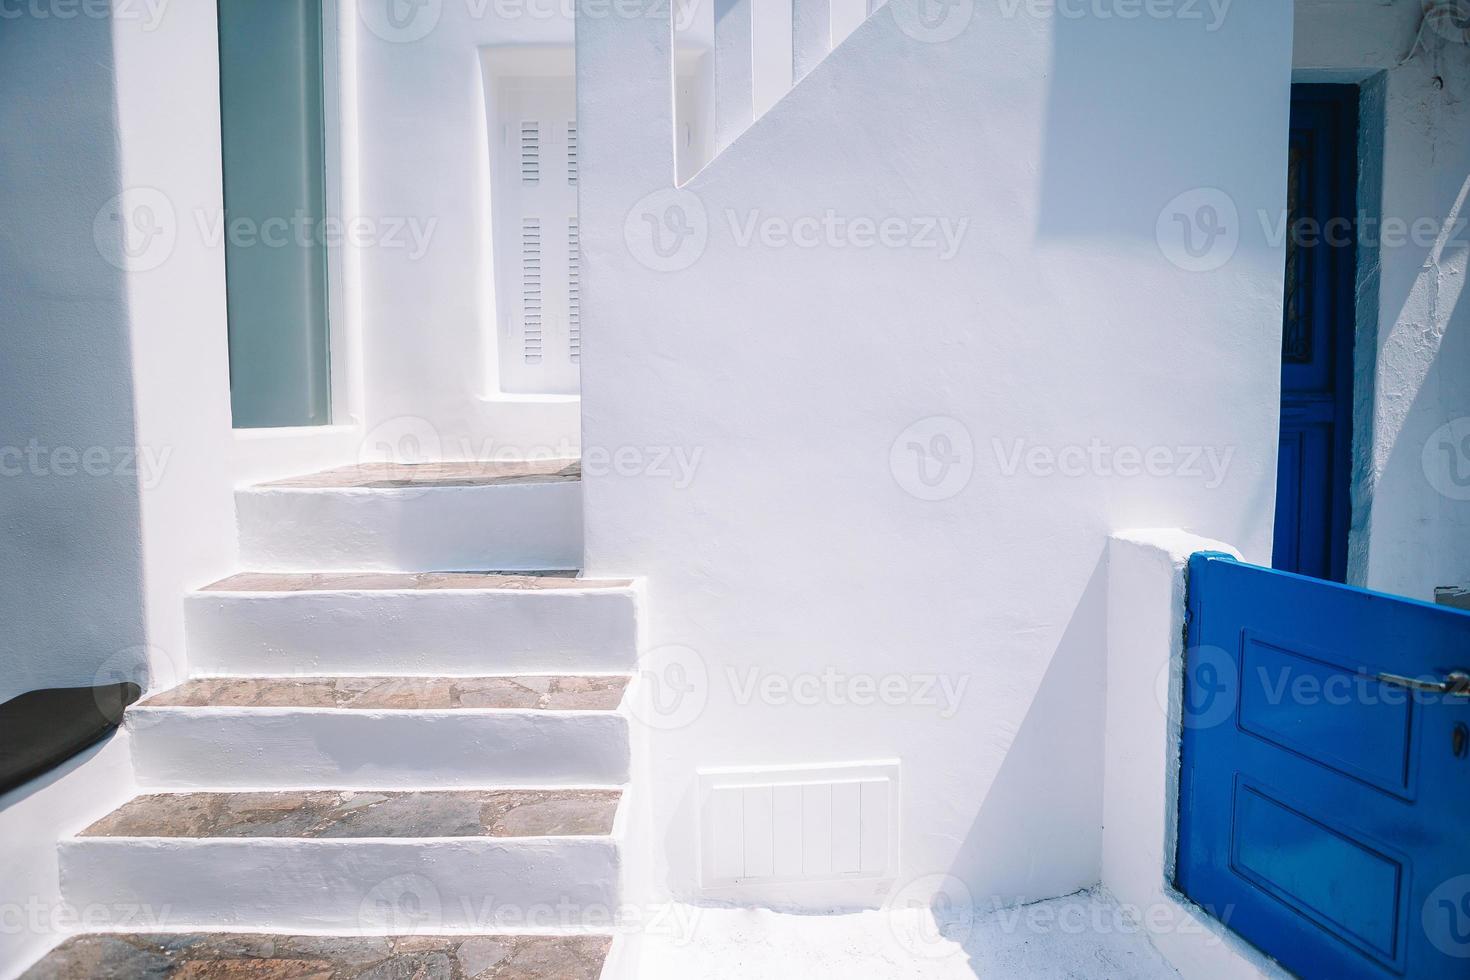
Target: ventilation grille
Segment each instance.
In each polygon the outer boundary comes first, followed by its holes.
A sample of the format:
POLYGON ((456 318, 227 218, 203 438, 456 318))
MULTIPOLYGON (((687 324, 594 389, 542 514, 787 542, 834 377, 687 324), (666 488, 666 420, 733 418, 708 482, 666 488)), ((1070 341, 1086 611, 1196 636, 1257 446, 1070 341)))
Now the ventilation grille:
POLYGON ((580 266, 579 219, 574 216, 568 219, 568 304, 569 346, 570 359, 574 362, 579 362, 580 356, 580 266))
POLYGON ((542 343, 543 310, 541 221, 538 217, 524 217, 521 232, 523 356, 526 363, 540 363, 543 354, 542 343))
POLYGON ((523 183, 540 183, 540 127, 537 121, 524 121, 521 125, 521 175, 523 183))
POLYGON ((576 121, 567 122, 567 182, 571 185, 576 185, 578 181, 578 134, 576 121))
POLYGON ((891 876, 897 868, 898 765, 890 762, 817 769, 746 770, 701 772, 702 847, 701 876, 705 887, 727 887, 775 882, 869 879, 891 876))

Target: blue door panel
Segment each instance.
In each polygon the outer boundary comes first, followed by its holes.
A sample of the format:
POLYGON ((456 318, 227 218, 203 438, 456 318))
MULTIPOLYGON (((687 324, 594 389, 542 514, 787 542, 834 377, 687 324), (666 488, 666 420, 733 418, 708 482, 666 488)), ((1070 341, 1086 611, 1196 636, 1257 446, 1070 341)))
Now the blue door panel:
POLYGON ((1434 681, 1470 665, 1470 613, 1375 593, 1209 555, 1197 555, 1190 561, 1188 646, 1186 656, 1176 886, 1235 931, 1302 977, 1470 977, 1470 761, 1457 755, 1456 727, 1470 724, 1470 698, 1417 693, 1379 678, 1386 673, 1434 681))
POLYGON ((1403 896, 1404 868, 1402 861, 1381 853, 1347 828, 1330 826, 1313 819, 1270 790, 1240 779, 1237 784, 1232 842, 1232 870, 1301 915, 1317 922, 1321 927, 1387 964, 1396 959, 1403 896))
POLYGON ((1330 653, 1305 649, 1289 650, 1283 642, 1271 643, 1247 632, 1242 649, 1242 674, 1256 682, 1240 685, 1239 723, 1242 730, 1335 770, 1408 799, 1410 792, 1408 760, 1411 756, 1413 705, 1407 697, 1397 704, 1364 696, 1378 682, 1351 665, 1336 662, 1330 653))

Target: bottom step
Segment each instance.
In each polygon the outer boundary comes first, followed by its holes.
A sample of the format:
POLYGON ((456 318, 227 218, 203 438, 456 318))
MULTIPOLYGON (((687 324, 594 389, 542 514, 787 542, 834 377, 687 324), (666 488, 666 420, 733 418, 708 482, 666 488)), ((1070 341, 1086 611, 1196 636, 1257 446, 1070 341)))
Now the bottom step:
POLYGON ((110 926, 153 931, 179 931, 404 935, 599 932, 611 927, 616 911, 620 865, 614 830, 620 793, 617 789, 390 792, 301 791, 163 794, 137 798, 59 846, 62 891, 78 908, 131 911, 135 917, 110 926))
POLYGON ((612 940, 606 936, 480 936, 338 937, 195 933, 178 935, 84 935, 69 939, 22 976, 22 980, 130 980, 159 977, 258 978, 319 978, 323 980, 348 980, 352 978, 494 978, 498 980, 597 980, 612 940))

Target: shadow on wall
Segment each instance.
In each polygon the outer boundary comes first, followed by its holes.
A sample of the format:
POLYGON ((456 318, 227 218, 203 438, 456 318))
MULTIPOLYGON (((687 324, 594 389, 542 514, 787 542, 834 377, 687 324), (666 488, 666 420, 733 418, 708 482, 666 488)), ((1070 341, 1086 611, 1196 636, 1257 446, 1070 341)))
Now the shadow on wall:
MULTIPOLYGON (((1229 186, 1229 175, 1240 173, 1239 156, 1262 151, 1247 135, 1260 129, 1262 121, 1249 110, 1262 102, 1238 96, 1242 85, 1258 87, 1276 82, 1270 71, 1242 76, 1236 31, 1249 29, 1254 18, 1232 21, 1230 4, 1159 4, 1160 16, 1099 16, 1107 5, 1058 5, 1046 18, 1053 40, 1037 236, 1041 238, 1112 237, 1154 242, 1157 216, 1172 197, 1202 187, 1220 187, 1240 201, 1275 200, 1281 189, 1229 186), (1119 106, 1132 108, 1139 125, 1128 130, 1117 127, 1119 106), (1179 36, 1205 37, 1205 43, 1177 44, 1179 36), (1209 59, 1211 37, 1219 40, 1220 57, 1209 59), (1178 186, 1180 174, 1191 174, 1190 186, 1178 186), (1157 126, 1159 117, 1172 120, 1170 127, 1157 126)), ((1287 104, 1289 78, 1280 77, 1282 111, 1287 104)), ((1284 162, 1286 134, 1284 116, 1279 139, 1284 162)), ((1262 64, 1275 67, 1268 54, 1262 64)))
POLYGON ((970 830, 958 850, 951 874, 955 882, 964 882, 968 869, 1005 865, 1027 869, 1015 880, 998 878, 981 883, 984 893, 970 891, 972 906, 977 912, 1020 905, 1039 895, 1067 895, 1100 881, 1103 786, 1106 662, 1106 553, 1105 549, 1085 586, 1022 721, 987 792, 970 830), (1060 759, 1086 759, 1087 785, 1053 778, 1060 759), (1012 853, 1019 847, 1029 852, 1022 857, 995 862, 994 850, 999 844, 1012 853), (1085 875, 1068 871, 1086 867, 1085 875))
MULTIPOLYGON (((1399 259, 1399 274, 1387 273, 1383 280, 1384 310, 1396 312, 1382 321, 1378 365, 1388 405, 1379 408, 1377 437, 1391 442, 1374 493, 1367 585, 1371 588, 1432 602, 1436 586, 1470 586, 1470 383, 1470 305, 1462 296, 1467 272, 1467 245, 1462 237, 1458 243, 1439 242, 1432 246, 1406 245, 1414 260, 1399 259)), ((1442 201, 1444 233, 1449 235, 1470 208, 1468 178, 1457 199, 1442 201)))
POLYGON ((0 645, 0 701, 39 687, 92 686, 100 676, 146 682, 139 507, 123 234, 117 197, 121 191, 111 19, 86 15, 69 18, 25 15, 6 19, 0 32, 0 92, 0 257, 0 621, 6 625, 0 645))
POLYGON ((1388 73, 1380 119, 1363 121, 1383 132, 1382 199, 1364 202, 1375 223, 1361 231, 1377 261, 1378 301, 1362 314, 1378 321, 1359 324, 1359 338, 1375 338, 1362 354, 1377 358, 1359 367, 1359 384, 1367 372, 1376 388, 1375 403, 1357 408, 1372 420, 1356 431, 1360 438, 1371 433, 1374 445, 1354 450, 1367 473, 1354 472, 1355 505, 1372 513, 1355 513, 1355 533, 1367 528, 1367 587, 1432 602, 1435 586, 1470 585, 1470 340, 1470 304, 1463 295, 1470 270, 1470 175, 1470 50, 1432 35, 1412 60, 1388 73))

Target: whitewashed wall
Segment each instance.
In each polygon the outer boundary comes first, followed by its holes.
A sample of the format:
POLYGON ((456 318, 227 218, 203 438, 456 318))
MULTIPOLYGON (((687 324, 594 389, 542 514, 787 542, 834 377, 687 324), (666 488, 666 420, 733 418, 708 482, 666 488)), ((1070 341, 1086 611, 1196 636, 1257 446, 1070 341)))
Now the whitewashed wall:
POLYGON ((1379 590, 1430 600, 1435 586, 1470 584, 1470 305, 1463 301, 1470 237, 1470 48, 1429 27, 1410 61, 1423 11, 1422 4, 1297 0, 1295 63, 1301 80, 1368 81, 1364 122, 1370 127, 1361 160, 1381 188, 1381 199, 1359 202, 1369 215, 1402 224, 1396 233, 1388 223, 1368 231, 1379 261, 1376 299, 1360 310, 1355 438, 1353 580, 1379 590))
POLYGON ((140 931, 167 928, 169 915, 167 908, 130 908, 126 906, 75 906, 62 898, 57 842, 64 836, 75 835, 137 793, 126 732, 83 752, 56 769, 0 797, 0 859, 6 871, 0 889, 0 980, 15 978, 70 933, 86 926, 95 930, 140 931))
MULTIPOLYGON (((8 626, 0 653, 0 701, 44 687, 80 687, 129 679, 156 690, 186 677, 182 594, 232 570, 236 551, 232 489, 236 442, 230 422, 222 247, 200 230, 221 213, 217 44, 213 5, 119 5, 109 19, 94 4, 63 17, 44 4, 25 8, 0 26, 0 122, 10 137, 0 142, 0 346, 0 560, 0 613, 8 626)), ((80 924, 79 911, 59 904, 55 843, 123 801, 133 785, 127 744, 117 738, 0 799, 0 915, 0 976, 8 976, 80 924)), ((119 909, 90 910, 94 921, 119 909)))
MULTIPOLYGON (((912 0, 895 0, 680 192, 672 190, 666 28, 609 17, 579 21, 577 55, 584 158, 582 209, 586 265, 584 448, 626 461, 586 479, 589 571, 647 575, 649 620, 643 713, 650 718, 655 880, 673 895, 698 898, 696 768, 900 759, 903 770, 901 882, 951 874, 982 904, 1062 894, 1100 879, 1106 543, 1113 528, 1164 523, 1239 544, 1250 560, 1269 561, 1275 476, 1283 251, 1250 229, 1215 273, 1191 272, 1174 214, 1193 220, 1220 188, 1244 210, 1283 208, 1292 22, 1287 5, 1234 5, 1223 20, 1032 16, 1033 5, 949 5, 966 23, 921 21, 912 0), (819 227, 827 211, 846 220, 898 218, 888 245, 819 227), (779 685, 837 671, 839 695, 794 704, 779 685), (933 219, 964 227, 957 249, 902 247, 933 219), (681 247, 652 248, 648 218, 692 229, 681 247), (850 703, 893 674, 901 705, 850 703), (666 449, 698 460, 691 482, 657 463, 666 449), (963 690, 951 716, 941 695, 920 690, 926 678, 963 690), (925 484, 911 443, 953 459, 946 471, 932 454, 925 484), (780 245, 785 227, 828 244, 780 245), (742 243, 752 218, 765 237, 742 243)), ((834 893, 790 886, 733 897, 804 906, 874 901, 878 888, 834 893)))
POLYGON ((0 607, 6 626, 0 650, 0 701, 37 688, 88 682, 115 651, 144 644, 139 498, 134 452, 137 445, 125 274, 105 261, 94 243, 93 224, 98 211, 121 190, 118 153, 110 25, 105 20, 49 21, 8 20, 0 37, 0 79, 8 96, 0 102, 0 125, 11 136, 0 145, 0 375, 0 607))
MULTIPOLYGON (((136 222, 142 215, 133 201, 152 202, 163 231, 136 260, 125 261, 137 443, 158 462, 155 472, 140 474, 141 533, 151 686, 170 687, 188 677, 181 598, 184 592, 223 577, 235 568, 236 548, 231 468, 227 463, 232 442, 223 247, 201 232, 203 217, 223 215, 216 18, 212 4, 169 7, 155 20, 115 15, 113 25, 121 183, 127 193, 121 213, 136 222)), ((102 141, 112 134, 94 130, 87 137, 102 141)))
POLYGON ((576 453, 579 425, 576 399, 496 396, 492 357, 496 324, 491 242, 490 178, 480 48, 489 45, 572 44, 570 0, 456 0, 414 5, 393 5, 381 0, 351 0, 357 9, 359 154, 361 163, 360 213, 374 222, 401 222, 420 233, 402 236, 406 247, 372 247, 363 256, 363 302, 368 431, 391 442, 405 435, 417 438, 426 455, 452 459, 481 458, 508 451, 576 453), (388 10, 410 13, 407 20, 388 20, 388 10))
MULTIPOLYGON (((138 465, 139 436, 127 275, 105 259, 94 232, 98 215, 122 189, 112 25, 104 18, 47 19, 20 17, 0 26, 0 130, 0 233, 0 615, 6 626, 0 645, 0 702, 37 688, 91 685, 101 676, 146 678, 154 668, 147 653, 146 567, 141 540, 141 472, 156 472, 151 464, 138 465)), ((89 756, 0 798, 0 976, 12 976, 56 941, 68 920, 60 902, 55 847, 58 836, 118 802, 132 778, 125 747, 89 756)))

